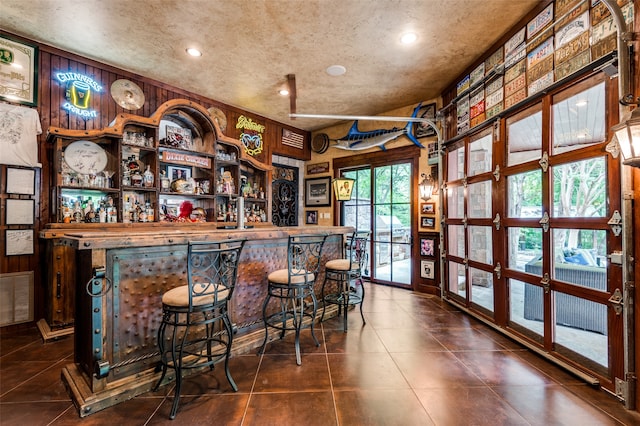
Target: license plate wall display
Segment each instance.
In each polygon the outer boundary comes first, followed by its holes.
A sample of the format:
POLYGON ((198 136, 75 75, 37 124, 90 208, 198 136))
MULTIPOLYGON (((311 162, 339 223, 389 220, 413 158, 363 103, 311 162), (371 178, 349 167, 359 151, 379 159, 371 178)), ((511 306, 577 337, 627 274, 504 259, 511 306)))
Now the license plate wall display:
POLYGON ((497 65, 501 65, 503 63, 504 55, 504 51, 502 46, 485 60, 485 75, 491 72, 497 65))
POLYGON ((484 77, 485 73, 485 64, 483 61, 479 66, 474 69, 470 74, 470 87, 474 87, 476 85, 480 82, 481 82, 484 77))
POLYGON ((456 96, 460 95, 468 89, 469 89, 470 85, 470 77, 471 76, 467 75, 461 81, 457 83, 456 88, 456 96))
POLYGON ((574 56, 570 59, 555 66, 555 70, 556 82, 572 74, 587 65, 591 62, 591 51, 588 49, 581 52, 574 56))
POLYGON ((551 25, 553 21, 553 3, 551 3, 533 19, 527 24, 527 52, 529 52, 536 48, 540 44, 553 35, 553 26, 551 25))
POLYGON ((587 0, 555 0, 555 13, 557 17, 561 17, 573 8, 579 4, 587 0))
POLYGON ((526 56, 526 45, 525 41, 526 27, 524 27, 519 31, 505 43, 504 47, 505 55, 505 70, 509 68, 514 65, 526 56))
POLYGON ((471 93, 469 97, 470 113, 469 115, 470 119, 470 127, 474 127, 481 123, 485 121, 485 93, 484 88, 483 86, 471 93))
POLYGON ((589 0, 582 0, 578 5, 566 13, 560 14, 557 11, 556 14, 560 19, 554 25, 556 33, 563 27, 576 18, 589 10, 589 0))
MULTIPOLYGON (((603 3, 599 2, 591 9, 591 59, 596 60, 617 49, 617 38, 616 27, 609 11, 603 3)), ((634 20, 634 13, 633 2, 629 0, 618 0, 618 3, 621 7, 627 27, 627 31, 630 31, 634 20)))
POLYGON ((590 28, 590 23, 589 12, 586 11, 563 27, 557 30, 556 29, 555 44, 556 50, 560 48, 568 43, 590 28))
POLYGON ((498 76, 486 84, 485 89, 485 119, 489 119, 495 116, 501 112, 503 108, 504 90, 504 76, 498 76))
MULTIPOLYGON (((553 37, 550 37, 538 46, 538 47, 527 54, 527 80, 530 85, 541 78, 546 77, 550 72, 553 73, 553 58, 554 48, 553 37)), ((530 90, 529 95, 533 94, 530 90)))
POLYGON ((469 99, 468 95, 460 99, 456 106, 457 116, 457 133, 460 134, 466 132, 469 128, 469 99))

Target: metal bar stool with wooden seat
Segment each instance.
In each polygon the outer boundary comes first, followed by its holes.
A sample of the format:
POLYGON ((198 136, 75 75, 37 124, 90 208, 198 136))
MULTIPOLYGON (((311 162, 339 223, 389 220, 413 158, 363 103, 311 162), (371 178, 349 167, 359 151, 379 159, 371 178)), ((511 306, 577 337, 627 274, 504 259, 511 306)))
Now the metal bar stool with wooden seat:
POLYGON ((365 294, 362 277, 362 269, 367 258, 367 248, 370 231, 356 231, 348 237, 346 258, 327 261, 325 265, 325 277, 322 287, 321 295, 324 305, 321 321, 323 320, 327 304, 338 305, 338 315, 342 312, 344 332, 347 332, 347 311, 350 306, 360 305, 360 313, 362 318, 363 324, 366 324, 363 313, 362 307, 365 294), (325 288, 328 281, 334 281, 337 285, 337 289, 329 294, 325 295, 325 288))
POLYGON ((267 295, 263 304, 263 318, 265 330, 265 335, 263 343, 258 353, 263 354, 268 340, 268 331, 269 327, 281 330, 280 339, 284 337, 286 331, 295 331, 295 348, 297 365, 301 365, 300 346, 300 329, 310 326, 312 336, 317 347, 320 344, 314 333, 314 326, 317 310, 317 300, 315 295, 314 286, 320 268, 322 249, 326 239, 326 235, 319 235, 291 235, 288 239, 287 254, 287 268, 274 271, 268 275, 268 282, 267 295), (277 299, 279 308, 274 312, 267 314, 271 299, 277 299), (310 298, 311 304, 309 310, 308 303, 310 298), (311 321, 305 324, 305 318, 311 321))
POLYGON ((239 390, 230 373, 228 365, 233 338, 233 331, 228 312, 228 307, 236 282, 239 260, 245 240, 225 240, 214 242, 189 242, 187 256, 187 285, 174 288, 163 294, 162 300, 163 316, 158 332, 158 344, 161 357, 162 374, 153 390, 157 390, 170 367, 175 371, 176 386, 170 418, 175 419, 180 397, 183 369, 202 369, 208 365, 212 371, 215 363, 224 359, 226 377, 234 391, 239 390))

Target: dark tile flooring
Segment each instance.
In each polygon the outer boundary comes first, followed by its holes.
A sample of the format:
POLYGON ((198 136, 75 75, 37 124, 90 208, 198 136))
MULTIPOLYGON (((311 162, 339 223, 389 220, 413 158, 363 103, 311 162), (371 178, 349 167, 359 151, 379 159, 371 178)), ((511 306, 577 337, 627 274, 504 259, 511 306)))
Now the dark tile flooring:
POLYGON ((221 368, 185 380, 181 402, 176 421, 168 420, 173 385, 169 385, 155 393, 145 394, 81 419, 66 392, 60 378, 62 366, 72 361, 73 343, 71 337, 43 345, 36 329, 14 335, 3 335, 0 340, 0 422, 1 426, 62 425, 145 425, 170 424, 199 425, 546 425, 640 425, 640 413, 627 411, 615 398, 586 384, 437 298, 388 287, 369 285, 364 308, 367 324, 363 327, 358 312, 350 312, 348 333, 343 333, 340 318, 329 319, 316 329, 322 345, 316 349, 307 329, 302 336, 302 366, 297 366, 291 338, 269 344, 263 357, 252 354, 233 357, 231 370, 240 390, 232 392, 221 368))

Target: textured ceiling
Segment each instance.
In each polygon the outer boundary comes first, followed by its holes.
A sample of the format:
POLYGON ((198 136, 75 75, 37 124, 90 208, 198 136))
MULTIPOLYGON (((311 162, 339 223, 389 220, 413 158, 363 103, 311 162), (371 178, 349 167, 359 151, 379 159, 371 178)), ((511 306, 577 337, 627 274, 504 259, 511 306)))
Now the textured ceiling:
POLYGON ((541 1, 534 0, 0 0, 0 28, 4 30, 211 98, 299 128, 314 130, 333 123, 326 120, 289 118, 289 99, 278 95, 278 90, 285 85, 287 74, 296 74, 297 112, 307 114, 375 115, 434 98, 508 30, 541 1), (418 41, 410 46, 400 46, 400 34, 409 30, 418 33, 418 41), (346 66, 346 75, 330 77, 324 70, 334 64, 346 66), (184 50, 192 45, 205 52, 201 58, 188 57, 184 50))

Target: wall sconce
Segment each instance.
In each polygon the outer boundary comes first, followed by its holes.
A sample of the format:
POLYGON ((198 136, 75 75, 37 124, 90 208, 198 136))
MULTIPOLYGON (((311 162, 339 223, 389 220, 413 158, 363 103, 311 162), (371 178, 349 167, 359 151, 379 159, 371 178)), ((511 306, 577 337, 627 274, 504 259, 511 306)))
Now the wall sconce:
POLYGON ((420 176, 424 179, 419 183, 420 196, 422 200, 426 201, 430 200, 433 193, 434 188, 435 184, 433 179, 431 175, 427 175, 423 172, 420 176))
POLYGON ((640 108, 635 108, 628 118, 621 121, 621 123, 611 128, 617 139, 623 158, 623 164, 640 168, 640 108))
POLYGON ((332 183, 336 201, 350 201, 352 196, 353 187, 354 185, 355 179, 348 178, 344 177, 339 177, 334 179, 333 179, 332 183))

